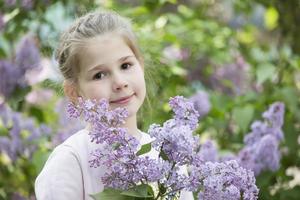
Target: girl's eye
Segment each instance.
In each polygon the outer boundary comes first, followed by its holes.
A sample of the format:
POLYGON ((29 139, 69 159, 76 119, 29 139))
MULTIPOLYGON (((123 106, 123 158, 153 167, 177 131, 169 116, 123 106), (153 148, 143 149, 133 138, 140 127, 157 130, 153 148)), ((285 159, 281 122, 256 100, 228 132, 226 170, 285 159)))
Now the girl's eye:
POLYGON ((99 72, 97 73, 93 76, 93 80, 101 80, 105 75, 105 73, 103 72, 99 72))
POLYGON ((121 69, 127 69, 131 67, 133 65, 130 63, 124 63, 121 65, 121 69))

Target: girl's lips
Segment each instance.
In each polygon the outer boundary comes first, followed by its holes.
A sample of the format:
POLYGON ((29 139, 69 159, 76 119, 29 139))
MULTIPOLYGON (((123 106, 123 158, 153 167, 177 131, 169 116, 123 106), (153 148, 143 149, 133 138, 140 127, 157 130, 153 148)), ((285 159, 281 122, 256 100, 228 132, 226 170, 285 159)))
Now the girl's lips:
POLYGON ((117 100, 109 102, 112 103, 121 104, 125 104, 129 102, 134 95, 133 93, 132 95, 125 97, 123 97, 117 100))

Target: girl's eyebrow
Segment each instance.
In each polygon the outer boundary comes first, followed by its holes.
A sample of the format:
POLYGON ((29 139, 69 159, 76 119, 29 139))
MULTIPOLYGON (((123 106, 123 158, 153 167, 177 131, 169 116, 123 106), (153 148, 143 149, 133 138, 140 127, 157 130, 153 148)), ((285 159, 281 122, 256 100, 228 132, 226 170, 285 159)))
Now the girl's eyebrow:
MULTIPOLYGON (((105 64, 101 64, 97 65, 88 70, 88 72, 94 71, 95 70, 104 68, 105 64)), ((120 57, 122 58, 118 59, 118 62, 122 62, 131 57, 136 57, 133 55, 127 55, 129 56, 120 57)))

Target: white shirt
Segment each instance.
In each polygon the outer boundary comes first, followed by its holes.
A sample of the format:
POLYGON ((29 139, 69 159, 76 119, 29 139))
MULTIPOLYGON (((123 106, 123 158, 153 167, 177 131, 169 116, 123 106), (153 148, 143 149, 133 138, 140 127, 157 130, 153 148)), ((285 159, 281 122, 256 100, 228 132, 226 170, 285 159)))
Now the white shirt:
MULTIPOLYGON (((55 148, 49 157, 45 165, 35 182, 35 191, 37 200, 91 200, 93 199, 89 195, 101 192, 104 188, 101 178, 106 171, 104 167, 92 168, 89 165, 90 153, 95 149, 99 147, 99 144, 92 143, 90 140, 87 129, 83 129, 73 135, 64 142, 55 148)), ((140 140, 140 146, 152 141, 151 137, 147 134, 142 132, 142 136, 140 140)), ((193 200, 193 196, 191 192, 182 192, 180 199, 183 200, 193 200)), ((153 149, 148 153, 152 158, 158 156, 158 152, 153 149)))

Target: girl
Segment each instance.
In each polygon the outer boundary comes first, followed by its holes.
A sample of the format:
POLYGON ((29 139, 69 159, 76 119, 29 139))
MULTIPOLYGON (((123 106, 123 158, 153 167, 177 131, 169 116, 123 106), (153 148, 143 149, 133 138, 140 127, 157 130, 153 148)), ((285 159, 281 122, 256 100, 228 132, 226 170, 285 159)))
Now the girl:
MULTIPOLYGON (((94 12, 81 17, 62 35, 59 47, 56 56, 62 73, 65 79, 64 84, 64 93, 75 103, 78 97, 82 97, 85 99, 100 99, 104 98, 108 100, 111 109, 118 107, 124 107, 128 110, 129 115, 124 126, 128 129, 128 132, 138 139, 141 145, 151 142, 151 138, 147 134, 140 131, 137 126, 137 113, 143 102, 146 94, 146 90, 144 76, 144 63, 129 21, 115 13, 111 12, 94 12)), ((91 143, 88 134, 88 127, 71 136, 62 144, 56 147, 48 159, 43 169, 37 178, 35 184, 35 189, 37 200, 87 200, 92 198, 88 194, 100 193, 103 189, 103 183, 101 183, 101 177, 105 172, 105 168, 90 168, 88 162, 91 151, 96 148, 95 143, 91 143)), ((193 199, 192 193, 187 192, 183 192, 180 198, 186 200, 193 199)), ((148 153, 152 156, 157 156, 157 152, 152 151, 148 153)))

